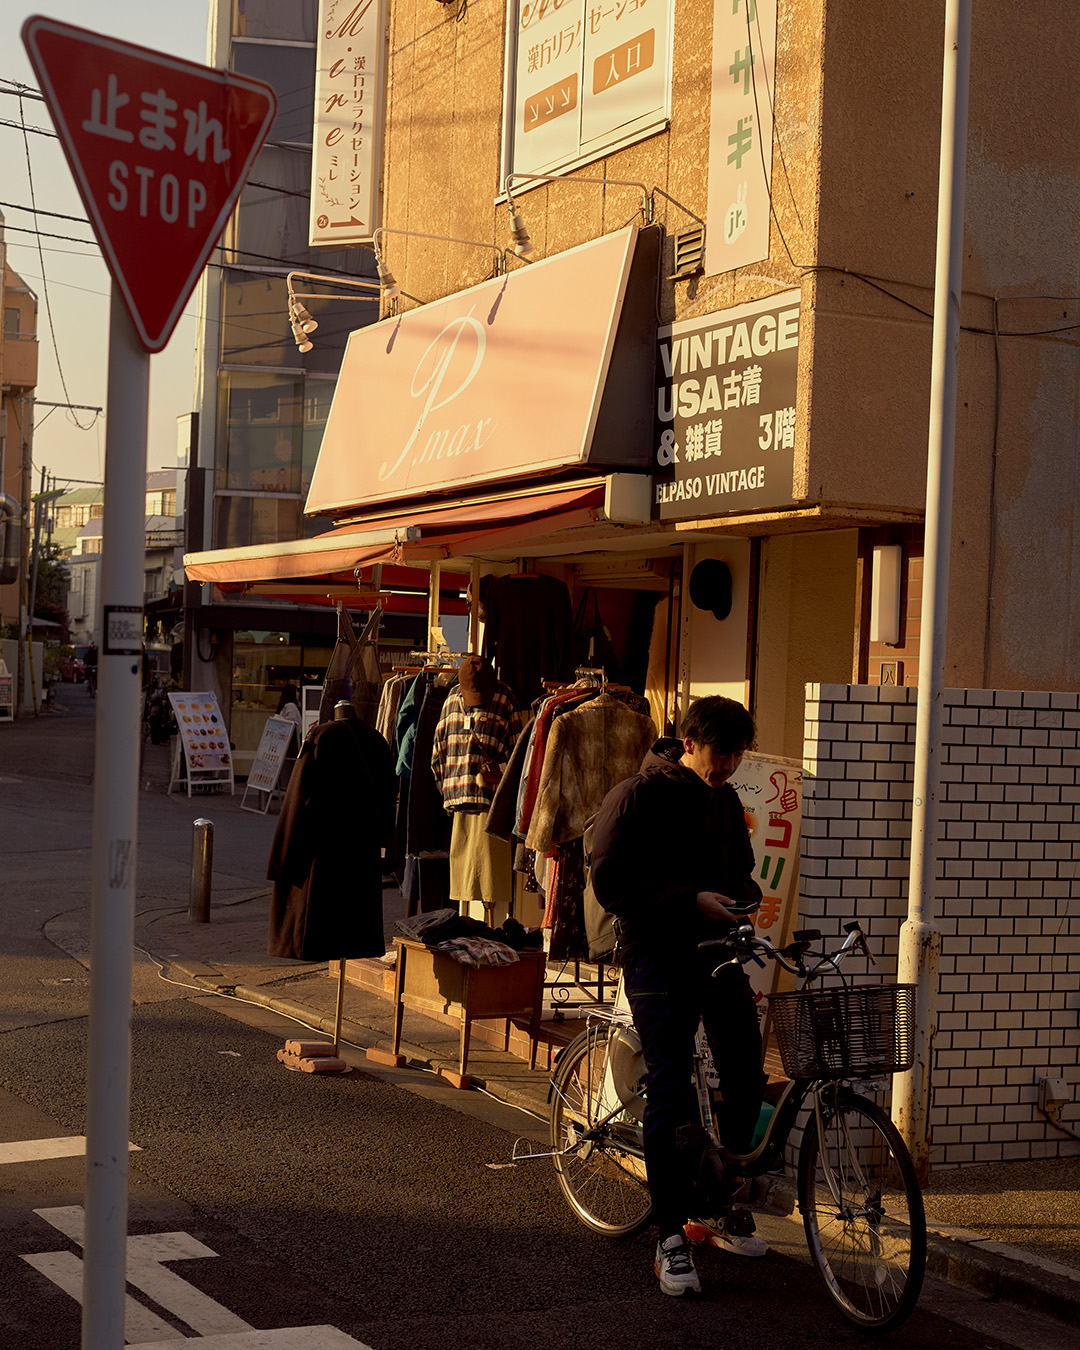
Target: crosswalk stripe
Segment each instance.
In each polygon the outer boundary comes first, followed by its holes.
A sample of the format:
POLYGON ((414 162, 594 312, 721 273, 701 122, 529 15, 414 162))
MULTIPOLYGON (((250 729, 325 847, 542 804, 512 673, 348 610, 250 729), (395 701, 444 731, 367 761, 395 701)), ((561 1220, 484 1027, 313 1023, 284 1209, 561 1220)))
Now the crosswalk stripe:
MULTIPOLYGON (((55 1138, 5 1142, 0 1144, 0 1165, 30 1162, 86 1155, 86 1137, 80 1136, 55 1138)), ((128 1143, 129 1151, 140 1151, 138 1146, 128 1143)))

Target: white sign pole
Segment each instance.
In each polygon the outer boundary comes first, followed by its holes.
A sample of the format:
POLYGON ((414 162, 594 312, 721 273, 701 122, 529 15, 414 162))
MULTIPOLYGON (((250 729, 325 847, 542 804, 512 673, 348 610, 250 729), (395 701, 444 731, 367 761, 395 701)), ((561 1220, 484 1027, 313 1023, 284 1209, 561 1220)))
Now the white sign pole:
POLYGON ((116 1350, 124 1345, 127 1232, 131 988, 137 836, 146 461, 150 357, 138 341, 117 287, 113 282, 110 313, 103 535, 94 796, 86 1177, 86 1220, 82 1339, 83 1350, 116 1350))

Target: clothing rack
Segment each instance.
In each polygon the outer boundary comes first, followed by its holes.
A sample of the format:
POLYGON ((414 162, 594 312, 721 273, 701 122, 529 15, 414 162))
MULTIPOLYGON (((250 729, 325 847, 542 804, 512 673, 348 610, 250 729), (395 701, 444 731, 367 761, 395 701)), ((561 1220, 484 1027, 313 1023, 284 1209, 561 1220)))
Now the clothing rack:
POLYGON ((436 652, 417 652, 413 654, 419 660, 424 661, 423 665, 395 665, 391 667, 392 672, 406 674, 419 674, 430 669, 455 669, 450 663, 454 661, 459 661, 472 654, 467 652, 454 653, 444 650, 436 652))

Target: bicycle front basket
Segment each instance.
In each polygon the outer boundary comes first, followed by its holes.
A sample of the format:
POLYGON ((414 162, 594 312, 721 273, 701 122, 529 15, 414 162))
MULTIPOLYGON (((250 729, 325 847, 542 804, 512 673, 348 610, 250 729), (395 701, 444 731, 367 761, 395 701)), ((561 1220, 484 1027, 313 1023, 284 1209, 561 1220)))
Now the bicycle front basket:
POLYGON ((914 1056, 913 1030, 915 986, 911 984, 851 986, 777 994, 770 998, 772 1022, 786 1073, 792 1078, 870 1078, 911 1069, 914 1056))

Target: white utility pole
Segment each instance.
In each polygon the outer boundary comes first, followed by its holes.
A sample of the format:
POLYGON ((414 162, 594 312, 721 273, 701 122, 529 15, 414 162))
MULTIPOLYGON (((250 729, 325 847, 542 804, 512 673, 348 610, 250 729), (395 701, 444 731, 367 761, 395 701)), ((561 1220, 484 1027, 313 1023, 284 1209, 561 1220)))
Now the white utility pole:
POLYGON ((893 1117, 912 1155, 921 1182, 929 1173, 929 1108, 941 938, 934 897, 936 878, 940 739, 944 691, 962 273, 971 15, 971 0, 946 0, 937 243, 925 525, 925 550, 915 754, 908 915, 900 934, 898 980, 916 985, 915 1058, 913 1069, 894 1078, 893 1117))
POLYGON ((105 447, 105 472, 95 760, 90 959, 91 969, 87 1080, 88 1102, 85 1202, 86 1213, 82 1350, 123 1347, 126 1282, 132 961, 138 823, 144 538, 150 354, 138 341, 115 281, 111 293, 105 447))

